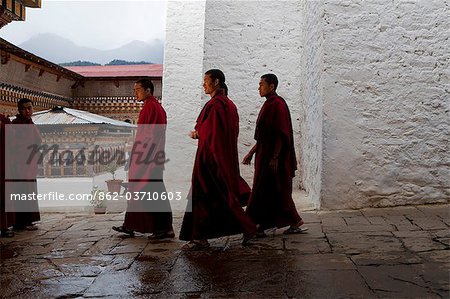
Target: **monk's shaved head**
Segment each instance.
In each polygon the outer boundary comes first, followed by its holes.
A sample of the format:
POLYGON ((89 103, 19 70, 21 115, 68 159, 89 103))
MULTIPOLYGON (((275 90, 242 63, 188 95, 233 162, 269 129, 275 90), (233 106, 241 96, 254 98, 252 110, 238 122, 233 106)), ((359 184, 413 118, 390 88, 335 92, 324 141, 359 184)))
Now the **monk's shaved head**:
POLYGON ((274 74, 268 73, 270 74, 263 74, 265 75, 261 76, 261 79, 265 80, 269 85, 273 84, 274 86, 274 91, 276 91, 278 84, 278 79, 276 75, 274 74))

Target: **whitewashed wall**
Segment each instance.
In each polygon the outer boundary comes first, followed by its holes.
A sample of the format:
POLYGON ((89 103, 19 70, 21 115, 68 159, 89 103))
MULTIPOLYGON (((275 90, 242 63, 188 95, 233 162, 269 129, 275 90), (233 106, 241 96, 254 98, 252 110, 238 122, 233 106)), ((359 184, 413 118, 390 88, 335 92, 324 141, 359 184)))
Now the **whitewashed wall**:
MULTIPOLYGON (((240 116, 240 137, 239 142, 240 160, 246 154, 255 143, 254 138, 255 123, 259 112, 265 99, 259 97, 258 88, 260 76, 266 73, 274 73, 278 76, 280 83, 277 91, 288 103, 292 116, 298 153, 301 84, 301 54, 303 39, 301 27, 302 17, 302 7, 298 1, 207 1, 206 8, 204 58, 204 71, 213 68, 221 69, 225 73, 230 97, 238 108, 240 116)), ((241 165, 241 172, 248 183, 252 186, 254 166, 241 165)), ((294 181, 295 189, 299 189, 300 178, 298 175, 294 181)))
MULTIPOLYGON (((176 145, 183 159, 178 172, 190 179, 195 143, 184 137, 194 124, 197 115, 205 101, 201 85, 202 73, 210 68, 219 68, 225 72, 230 96, 239 108, 241 120, 240 153, 242 157, 254 142, 253 135, 257 114, 263 102, 257 91, 259 77, 266 72, 276 73, 280 80, 279 93, 288 101, 294 123, 299 167, 296 185, 306 189, 310 206, 334 209, 444 202, 450 200, 448 140, 449 122, 450 76, 449 1, 437 0, 426 1, 388 0, 364 1, 360 0, 262 1, 203 1, 169 2, 163 88, 163 97, 176 145)), ((247 181, 252 182, 252 167, 241 167, 247 181)))
MULTIPOLYGON (((276 10, 272 1, 174 1, 169 3, 168 12, 163 93, 164 104, 169 114, 169 124, 178 134, 176 140, 181 143, 176 146, 181 154, 185 158, 182 166, 183 172, 191 171, 195 142, 185 139, 186 132, 191 129, 201 108, 208 99, 203 93, 201 80, 204 72, 211 68, 218 68, 225 72, 230 97, 239 108, 241 129, 239 142, 240 160, 244 156, 255 142, 253 138, 257 115, 264 101, 258 94, 258 85, 261 75, 272 72, 279 76, 280 84, 278 90, 290 106, 296 139, 299 135, 301 62, 302 34, 301 30, 302 8, 301 3, 294 1, 280 1, 276 10)), ((253 166, 242 166, 240 171, 251 186, 253 179, 253 166)), ((295 182, 296 190, 302 184, 298 175, 295 182)), ((297 151, 300 141, 296 140, 297 151)))
MULTIPOLYGON (((163 103, 168 117, 167 140, 166 145, 167 155, 170 160, 166 165, 165 180, 169 192, 183 192, 183 197, 187 195, 190 186, 193 163, 196 149, 196 142, 187 136, 188 132, 193 129, 197 117, 202 107, 201 103, 203 76, 203 55, 205 12, 205 1, 169 1, 167 10, 166 39, 164 62, 163 87, 162 95, 163 103)), ((178 206, 171 205, 175 209, 184 210, 185 206, 182 204, 178 206)))
POLYGON ((300 134, 297 139, 300 159, 300 176, 303 185, 308 195, 308 198, 312 206, 319 208, 321 204, 322 151, 323 95, 322 77, 323 61, 323 1, 302 1, 304 16, 302 27, 304 38, 304 48, 302 54, 302 69, 301 74, 302 94, 299 101, 300 107, 300 134))
POLYGON ((323 160, 322 205, 327 208, 350 208, 443 202, 450 199, 449 180, 449 107, 450 13, 448 1, 436 0, 405 1, 395 0, 358 1, 354 0, 340 1, 325 1, 323 21, 324 30, 323 93, 323 160))

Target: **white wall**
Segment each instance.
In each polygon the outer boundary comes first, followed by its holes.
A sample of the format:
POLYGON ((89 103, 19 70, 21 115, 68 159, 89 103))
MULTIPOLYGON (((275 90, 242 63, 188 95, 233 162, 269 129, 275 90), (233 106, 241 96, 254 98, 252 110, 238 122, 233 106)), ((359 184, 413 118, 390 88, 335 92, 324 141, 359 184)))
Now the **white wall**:
POLYGON ((301 83, 303 92, 299 101, 300 107, 300 134, 297 139, 299 149, 300 163, 299 167, 303 185, 308 195, 309 200, 314 207, 319 208, 321 203, 321 186, 322 164, 322 147, 323 113, 322 109, 323 103, 323 87, 322 83, 323 55, 323 1, 302 1, 304 14, 305 16, 302 26, 304 37, 304 48, 302 52, 302 62, 301 83))
MULTIPOLYGON (((177 142, 176 147, 184 158, 180 167, 186 175, 191 172, 196 142, 186 139, 185 135, 193 126, 201 108, 209 98, 203 94, 202 83, 203 73, 211 68, 219 68, 225 73, 230 97, 238 107, 240 118, 240 138, 239 142, 240 160, 244 156, 255 142, 253 138, 257 115, 264 101, 258 94, 258 83, 262 74, 273 72, 279 77, 280 83, 278 93, 285 98, 290 108, 294 127, 297 149, 300 153, 299 127, 301 88, 301 69, 302 59, 301 55, 303 34, 301 29, 302 17, 302 4, 296 1, 279 1, 280 6, 274 8, 274 3, 267 1, 171 1, 168 7, 167 29, 163 87, 164 104, 169 115, 169 132, 172 128, 178 133, 173 136, 177 142)), ((253 178, 253 167, 241 165, 241 172, 251 186, 253 178)), ((297 190, 302 183, 299 174, 294 183, 297 190)), ((302 158, 298 154, 300 168, 302 158)))
MULTIPOLYGON (((205 101, 201 85, 203 72, 211 68, 221 68, 226 75, 230 98, 237 104, 241 120, 240 151, 241 159, 254 142, 253 135, 256 118, 263 102, 258 95, 257 89, 260 76, 268 71, 277 74, 280 80, 279 93, 287 100, 293 118, 299 165, 299 169, 295 184, 305 188, 310 206, 334 209, 444 202, 450 199, 449 176, 449 131, 450 73, 449 8, 448 1, 436 0, 426 1, 386 0, 364 1, 360 0, 250 1, 203 1, 169 2, 163 94, 176 146, 184 160, 179 166, 179 172, 186 176, 189 183, 196 144, 184 136, 195 124, 195 119, 205 101)), ((248 183, 252 181, 252 167, 240 167, 248 183)))
MULTIPOLYGON (((165 181, 169 192, 181 191, 186 196, 191 183, 192 170, 196 147, 196 142, 187 136, 188 132, 193 129, 197 117, 202 107, 201 101, 203 77, 203 54, 205 10, 205 1, 169 1, 167 10, 166 41, 164 59, 163 89, 162 94, 163 102, 168 118, 166 149, 168 158, 172 160, 166 164, 165 181)), ((184 210, 185 206, 181 205, 179 209, 184 210)))
MULTIPOLYGON (((259 112, 265 99, 259 97, 258 88, 260 76, 266 73, 274 73, 278 76, 280 83, 277 91, 285 99, 289 106, 293 120, 295 141, 299 153, 299 123, 301 103, 301 56, 303 40, 301 25, 303 17, 301 4, 297 1, 207 1, 206 8, 204 62, 204 71, 213 68, 221 69, 225 73, 230 97, 238 108, 240 116, 240 138, 239 142, 240 160, 246 154, 255 143, 254 137, 255 123, 259 112)), ((241 172, 248 183, 252 186, 253 178, 253 166, 241 165, 241 172)), ((294 188, 299 190, 300 178, 297 174, 294 183, 294 188)))
POLYGON ((401 1, 381 0, 373 1, 353 1, 325 1, 323 21, 324 31, 323 93, 323 115, 324 121, 322 205, 328 208, 350 208, 443 202, 450 199, 449 176, 449 106, 450 14, 448 1, 401 1))

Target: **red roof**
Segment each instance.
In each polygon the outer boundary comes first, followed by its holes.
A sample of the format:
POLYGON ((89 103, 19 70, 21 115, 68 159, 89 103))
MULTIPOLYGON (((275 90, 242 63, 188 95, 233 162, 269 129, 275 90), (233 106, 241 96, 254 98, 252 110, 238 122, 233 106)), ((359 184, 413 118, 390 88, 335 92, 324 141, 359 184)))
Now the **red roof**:
POLYGON ((163 77, 163 64, 143 64, 141 65, 118 65, 96 66, 75 66, 65 67, 65 68, 77 73, 86 77, 145 77, 143 76, 152 77, 163 77))

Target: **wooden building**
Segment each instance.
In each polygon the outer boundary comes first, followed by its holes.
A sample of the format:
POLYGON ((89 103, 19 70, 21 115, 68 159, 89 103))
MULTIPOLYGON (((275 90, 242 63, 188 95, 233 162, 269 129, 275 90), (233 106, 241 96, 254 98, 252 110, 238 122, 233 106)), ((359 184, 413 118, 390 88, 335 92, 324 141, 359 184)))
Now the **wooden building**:
POLYGON ((82 76, 24 50, 0 38, 0 113, 8 115, 15 115, 17 112, 17 100, 23 97, 29 98, 34 101, 35 111, 50 109, 56 106, 61 106, 70 107, 73 100, 74 87, 76 83, 82 80, 82 76))
POLYGON ((13 21, 24 21, 26 17, 26 8, 41 8, 41 0, 0 0, 0 29, 4 26, 13 21))
POLYGON ((106 164, 97 162, 93 164, 86 160, 75 159, 76 155, 71 157, 72 153, 77 153, 82 147, 97 158, 104 153, 121 154, 131 151, 135 125, 143 104, 135 100, 133 88, 136 81, 143 78, 150 78, 155 86, 154 96, 161 101, 162 85, 162 65, 151 64, 115 66, 75 67, 65 68, 26 51, 0 38, 0 113, 10 116, 17 115, 17 101, 25 96, 34 102, 35 113, 33 119, 41 132, 44 142, 49 145, 58 145, 58 149, 54 156, 47 155, 39 167, 39 177, 90 176, 104 172, 106 164))
POLYGON ((41 150, 44 154, 39 165, 39 177, 92 176, 106 171, 109 164, 113 161, 119 166, 123 166, 127 158, 127 153, 131 150, 134 132, 136 126, 128 123, 115 120, 84 111, 63 107, 55 107, 55 108, 35 113, 33 120, 40 132, 43 141, 41 150))
POLYGON ((82 86, 77 86, 72 104, 72 108, 83 110, 102 115, 118 120, 136 123, 143 104, 135 100, 133 88, 136 81, 142 78, 147 78, 151 79, 155 87, 154 96, 161 101, 162 89, 162 78, 163 68, 161 64, 144 64, 140 65, 119 65, 97 66, 84 66, 68 67, 66 68, 83 76, 82 86))
POLYGON ((136 123, 143 104, 135 100, 133 89, 135 81, 142 78, 150 78, 155 86, 155 97, 161 101, 163 65, 157 64, 107 66, 63 67, 37 56, 14 45, 0 38, 0 113, 11 116, 17 114, 17 100, 24 96, 33 100, 36 111, 51 109, 57 106, 73 108, 105 116, 118 120, 136 123))

